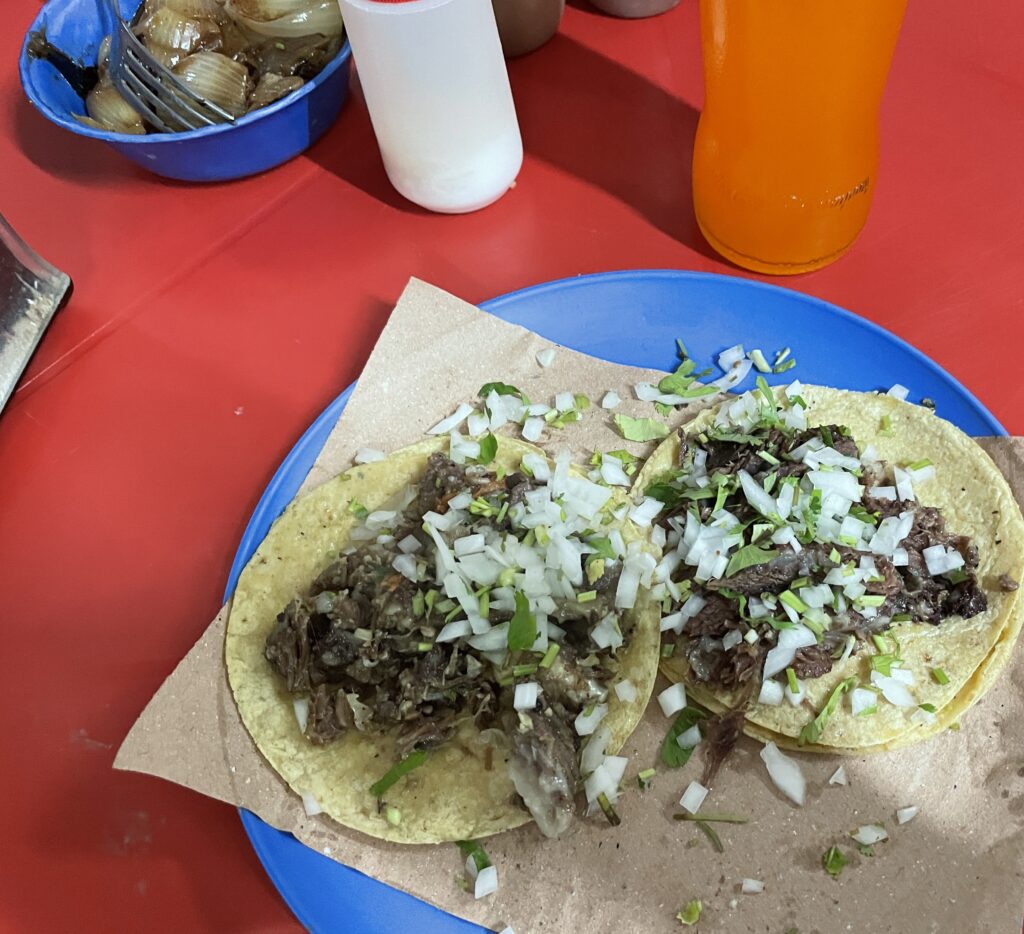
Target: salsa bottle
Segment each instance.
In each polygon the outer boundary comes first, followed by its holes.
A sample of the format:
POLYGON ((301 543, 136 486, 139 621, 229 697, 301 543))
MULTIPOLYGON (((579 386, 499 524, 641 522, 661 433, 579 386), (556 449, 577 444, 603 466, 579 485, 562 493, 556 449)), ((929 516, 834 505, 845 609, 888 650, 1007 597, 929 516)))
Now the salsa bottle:
POLYGON ((365 99, 388 178, 400 195, 429 210, 444 213, 473 212, 497 200, 512 186, 524 160, 521 136, 491 0, 341 0, 342 13, 365 99))
POLYGON ((850 248, 866 221, 877 179, 879 138, 879 107, 907 0, 700 0, 705 80, 705 105, 698 124, 693 157, 693 199, 697 221, 706 239, 717 252, 740 266, 763 273, 790 274, 815 270, 835 260, 850 248))

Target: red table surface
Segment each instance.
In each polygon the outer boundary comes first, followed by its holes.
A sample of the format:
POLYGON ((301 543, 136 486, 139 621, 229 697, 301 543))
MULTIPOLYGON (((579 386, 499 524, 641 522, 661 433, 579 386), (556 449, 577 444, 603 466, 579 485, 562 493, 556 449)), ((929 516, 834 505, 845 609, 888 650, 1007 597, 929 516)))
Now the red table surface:
MULTIPOLYGON (((607 269, 665 267, 742 273, 717 260, 698 234, 690 206, 689 159, 702 96, 696 3, 646 21, 618 21, 573 4, 552 43, 509 67, 528 156, 516 187, 496 205, 470 216, 435 217, 405 202, 388 186, 358 92, 328 135, 304 157, 259 178, 205 187, 166 182, 135 168, 101 144, 73 137, 43 120, 22 97, 15 66, 22 30, 38 8, 32 0, 7 0, 0 58, 0 209, 29 241, 76 280, 74 299, 54 322, 0 423, 0 586, 3 635, 0 724, 6 750, 0 776, 3 870, 0 874, 0 930, 285 931, 298 927, 260 867, 233 809, 156 779, 111 771, 113 753, 138 713, 217 610, 235 546, 265 483, 305 426, 358 373, 405 281, 413 274, 475 301, 548 279, 607 269)), ((1014 434, 1024 432, 1024 383, 1016 377, 1024 327, 1024 172, 1023 6, 1016 0, 971 4, 934 0, 910 4, 883 107, 882 168, 869 225, 852 253, 830 268, 782 283, 854 310, 911 341, 966 384, 1014 434)))

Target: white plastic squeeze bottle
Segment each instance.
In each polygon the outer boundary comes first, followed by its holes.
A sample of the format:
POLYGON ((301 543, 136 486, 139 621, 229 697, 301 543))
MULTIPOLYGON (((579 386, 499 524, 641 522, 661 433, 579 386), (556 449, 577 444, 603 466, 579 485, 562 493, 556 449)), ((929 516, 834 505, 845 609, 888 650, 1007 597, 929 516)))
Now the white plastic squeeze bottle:
POLYGON ((344 22, 388 178, 400 194, 423 207, 436 212, 459 213, 474 211, 496 201, 512 185, 523 161, 522 142, 491 0, 340 0, 344 22))

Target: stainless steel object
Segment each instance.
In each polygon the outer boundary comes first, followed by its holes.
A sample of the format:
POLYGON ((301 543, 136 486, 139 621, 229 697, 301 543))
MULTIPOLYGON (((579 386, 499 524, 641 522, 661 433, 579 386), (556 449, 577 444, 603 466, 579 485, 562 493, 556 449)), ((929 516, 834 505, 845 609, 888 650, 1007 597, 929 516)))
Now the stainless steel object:
POLYGON ((72 285, 70 277, 47 262, 23 242, 0 214, 0 411, 4 407, 40 339, 55 313, 70 296, 72 285))
POLYGON ((141 116, 154 127, 165 132, 180 132, 233 121, 233 116, 198 95, 153 57, 120 14, 117 0, 105 0, 113 24, 109 57, 108 73, 114 86, 141 116))

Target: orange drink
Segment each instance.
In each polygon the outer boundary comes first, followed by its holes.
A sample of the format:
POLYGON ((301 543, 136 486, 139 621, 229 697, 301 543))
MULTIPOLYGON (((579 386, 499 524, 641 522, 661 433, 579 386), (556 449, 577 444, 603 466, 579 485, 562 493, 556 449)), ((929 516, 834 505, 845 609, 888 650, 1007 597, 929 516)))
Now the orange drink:
POLYGON ((872 199, 878 168, 878 115, 881 98, 907 0, 700 0, 706 102, 698 124, 693 159, 694 208, 700 229, 715 250, 736 264, 761 273, 787 274, 809 271, 830 263, 848 250, 864 225, 872 199))

